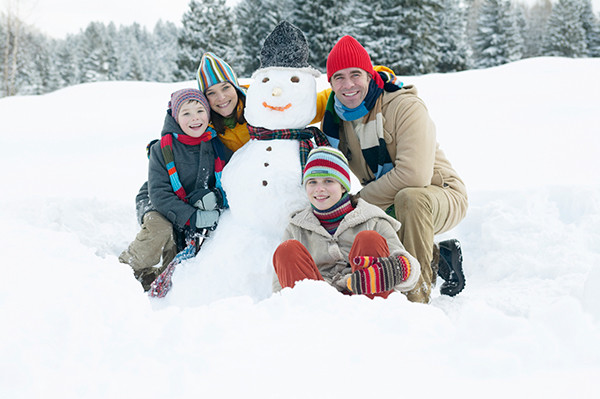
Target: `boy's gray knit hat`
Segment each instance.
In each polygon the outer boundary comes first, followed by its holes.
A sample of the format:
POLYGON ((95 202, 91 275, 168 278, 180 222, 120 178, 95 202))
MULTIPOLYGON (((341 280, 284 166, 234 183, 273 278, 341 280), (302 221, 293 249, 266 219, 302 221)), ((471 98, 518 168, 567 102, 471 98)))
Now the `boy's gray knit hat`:
POLYGON ((271 68, 282 68, 305 69, 318 76, 321 74, 308 64, 309 50, 306 38, 302 31, 292 24, 286 21, 281 21, 266 38, 260 53, 260 69, 271 68))

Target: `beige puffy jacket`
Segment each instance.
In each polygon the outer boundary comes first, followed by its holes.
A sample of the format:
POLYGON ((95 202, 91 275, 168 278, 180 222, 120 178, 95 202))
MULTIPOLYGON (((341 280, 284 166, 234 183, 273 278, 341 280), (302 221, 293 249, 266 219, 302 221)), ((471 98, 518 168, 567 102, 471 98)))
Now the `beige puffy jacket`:
MULTIPOLYGON (((379 208, 359 199, 356 208, 345 216, 333 236, 326 231, 313 213, 312 208, 307 208, 293 215, 284 234, 284 240, 295 239, 302 243, 307 249, 313 258, 324 279, 340 291, 347 290, 346 282, 352 272, 348 257, 356 235, 363 230, 374 230, 384 237, 388 244, 391 255, 402 255, 408 258, 411 265, 411 273, 408 279, 395 287, 396 291, 405 292, 410 291, 417 282, 420 275, 420 266, 417 260, 406 251, 398 238, 397 233, 400 227, 400 223, 389 216, 379 208)), ((276 274, 273 281, 273 291, 282 290, 276 274)))
POLYGON ((433 185, 457 191, 462 196, 467 197, 466 187, 437 143, 435 126, 423 101, 418 97, 416 87, 409 85, 395 92, 384 92, 382 106, 384 137, 390 157, 395 167, 376 181, 365 161, 352 122, 345 121, 340 129, 340 140, 339 149, 347 156, 351 170, 358 178, 364 186, 360 192, 360 198, 385 210, 394 203, 394 198, 401 189, 408 187, 422 187, 433 185))

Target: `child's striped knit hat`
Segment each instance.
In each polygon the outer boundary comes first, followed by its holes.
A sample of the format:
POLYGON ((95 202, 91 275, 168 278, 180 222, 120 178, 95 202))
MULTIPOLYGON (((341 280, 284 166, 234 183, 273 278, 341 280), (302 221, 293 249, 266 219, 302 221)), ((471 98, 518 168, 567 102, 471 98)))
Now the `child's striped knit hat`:
POLYGON ((172 93, 168 106, 171 111, 171 116, 179 123, 178 119, 178 115, 181 108, 184 104, 191 100, 198 101, 205 109, 207 113, 210 113, 210 106, 208 101, 202 92, 196 89, 189 88, 187 89, 182 89, 172 93))
POLYGON ((229 64, 227 64, 224 60, 213 53, 207 52, 202 56, 197 73, 197 80, 199 89, 204 93, 209 87, 222 82, 229 82, 239 91, 243 94, 244 92, 240 87, 235 73, 229 64))
POLYGON ((303 174, 303 184, 306 184, 307 180, 314 178, 321 178, 330 177, 335 179, 344 187, 347 192, 350 192, 351 183, 350 182, 350 172, 348 162, 342 152, 334 148, 326 146, 322 146, 312 149, 308 156, 306 165, 303 174))

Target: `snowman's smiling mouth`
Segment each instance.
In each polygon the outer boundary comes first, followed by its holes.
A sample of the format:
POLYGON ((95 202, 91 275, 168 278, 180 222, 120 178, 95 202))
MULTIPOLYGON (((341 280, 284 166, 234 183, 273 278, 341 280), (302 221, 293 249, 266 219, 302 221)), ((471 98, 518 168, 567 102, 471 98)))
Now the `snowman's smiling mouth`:
POLYGON ((263 102, 262 105, 266 108, 273 110, 282 112, 290 108, 293 105, 290 103, 286 104, 288 105, 282 106, 272 106, 268 104, 265 102, 263 102))

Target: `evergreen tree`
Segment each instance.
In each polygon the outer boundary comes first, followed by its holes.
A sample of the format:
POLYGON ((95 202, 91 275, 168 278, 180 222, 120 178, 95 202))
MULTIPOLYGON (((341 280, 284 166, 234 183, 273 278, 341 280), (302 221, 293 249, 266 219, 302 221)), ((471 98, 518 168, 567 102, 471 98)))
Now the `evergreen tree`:
POLYGON ((79 47, 77 36, 69 35, 63 40, 58 42, 56 46, 56 55, 55 62, 56 68, 60 77, 61 87, 73 85, 79 82, 79 72, 78 65, 79 63, 76 49, 79 47))
POLYGON ((129 54, 129 66, 128 73, 126 77, 127 80, 140 81, 144 80, 144 76, 145 77, 139 50, 140 49, 136 48, 129 54))
POLYGON ((8 81, 8 69, 10 49, 10 43, 8 27, 6 23, 6 18, 5 14, 0 14, 0 75, 2 78, 2 85, 0 88, 0 97, 8 96, 7 89, 9 84, 8 81))
POLYGON ((326 61, 330 50, 337 40, 344 34, 346 7, 348 4, 348 0, 321 0, 319 3, 312 0, 296 0, 294 9, 289 16, 290 22, 297 26, 306 36, 309 47, 309 63, 315 68, 324 72, 326 68, 326 61))
POLYGON ((183 28, 178 38, 179 50, 176 63, 177 67, 175 75, 178 79, 190 80, 196 77, 198 65, 201 57, 204 52, 210 51, 225 59, 237 71, 236 45, 238 40, 233 24, 233 19, 230 9, 225 4, 225 0, 190 0, 189 9, 182 18, 183 28))
MULTIPOLYGON (((343 15, 342 16, 345 21, 342 27, 343 31, 340 36, 347 35, 353 36, 353 37, 367 48, 367 44, 375 36, 372 29, 373 25, 372 17, 373 13, 373 9, 380 6, 379 2, 373 4, 365 2, 362 0, 349 0, 347 5, 343 11, 343 15)), ((335 42, 330 44, 332 48, 335 42)))
POLYGON ((384 65, 393 69, 398 73, 394 66, 400 56, 399 48, 409 45, 410 40, 406 37, 400 36, 399 31, 399 27, 403 25, 405 16, 402 9, 404 0, 386 0, 374 3, 371 11, 367 10, 366 19, 366 23, 363 23, 364 29, 361 35, 366 39, 362 43, 369 53, 374 64, 384 65))
POLYGON ((439 14, 443 8, 441 0, 384 0, 374 5, 369 18, 371 25, 372 36, 367 42, 365 47, 370 51, 374 63, 388 66, 400 75, 422 74, 436 71, 437 66, 441 56, 437 47, 440 40, 439 22, 439 14))
POLYGON ((523 33, 525 26, 525 18, 523 10, 521 7, 514 7, 509 0, 504 3, 508 16, 504 21, 505 25, 507 42, 506 46, 507 50, 508 60, 510 62, 516 61, 522 59, 525 51, 523 33))
POLYGON ((63 88, 62 79, 58 70, 56 67, 57 63, 56 60, 57 58, 55 49, 57 44, 56 40, 52 39, 40 34, 38 37, 38 49, 39 55, 36 67, 39 72, 41 80, 41 85, 37 94, 41 94, 54 91, 62 87, 63 88))
POLYGON ((466 13, 460 7, 458 0, 448 0, 443 3, 443 7, 437 15, 439 19, 440 34, 438 38, 438 50, 440 55, 436 70, 443 73, 448 72, 466 70, 469 66, 470 50, 465 37, 466 27, 466 13))
MULTIPOLYGON (((475 39, 477 34, 478 24, 479 15, 481 14, 481 7, 484 0, 462 0, 463 6, 465 10, 466 26, 466 31, 465 33, 468 45, 472 50, 476 48, 475 39)), ((473 54, 470 55, 473 57, 473 54)), ((473 63, 473 60, 470 61, 473 63)))
POLYGON ((236 24, 238 28, 240 40, 240 46, 238 55, 240 70, 235 72, 241 76, 249 76, 260 67, 260 51, 267 36, 282 19, 280 12, 277 6, 277 0, 242 0, 234 10, 236 24))
POLYGON ((105 26, 101 23, 91 22, 84 32, 81 44, 82 55, 80 61, 80 82, 94 82, 107 80, 109 76, 113 76, 114 64, 113 66, 114 56, 112 46, 110 46, 105 26))
POLYGON ((475 36, 474 47, 474 63, 477 68, 485 68, 504 64, 521 58, 523 49, 519 30, 516 23, 515 13, 511 9, 510 2, 505 0, 485 0, 482 4, 478 21, 477 31, 475 36))
POLYGON ((600 20, 594 15, 591 0, 582 0, 581 9, 581 18, 585 35, 586 44, 589 57, 600 57, 600 20))
POLYGON ((18 51, 16 83, 17 94, 24 95, 35 95, 43 93, 43 75, 47 73, 47 65, 43 65, 46 57, 43 51, 43 45, 39 44, 39 39, 32 34, 31 30, 24 29, 20 37, 20 43, 18 51), (37 67, 43 67, 43 71, 40 69, 37 67))
POLYGON ((153 81, 164 82, 170 82, 174 81, 174 72, 176 68, 177 47, 178 49, 177 39, 179 31, 176 25, 171 22, 165 22, 159 20, 154 28, 151 40, 148 47, 144 49, 148 63, 151 65, 151 73, 149 78, 153 81))
POLYGON ((544 54, 551 56, 578 57, 585 57, 587 54, 586 34, 581 17, 581 2, 578 0, 559 0, 553 9, 548 24, 548 30, 544 46, 544 54))
POLYGON ((534 57, 542 55, 542 50, 545 33, 547 29, 547 25, 552 11, 552 3, 548 0, 539 0, 530 8, 526 8, 525 11, 526 26, 523 34, 524 42, 524 48, 523 57, 534 57))
POLYGON ((102 28, 105 36, 104 41, 107 68, 106 75, 106 80, 112 81, 121 79, 121 73, 122 66, 120 60, 121 59, 118 46, 118 36, 117 29, 113 21, 106 25, 102 24, 102 28))

